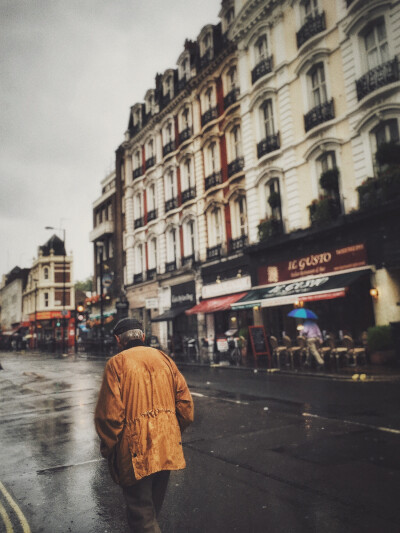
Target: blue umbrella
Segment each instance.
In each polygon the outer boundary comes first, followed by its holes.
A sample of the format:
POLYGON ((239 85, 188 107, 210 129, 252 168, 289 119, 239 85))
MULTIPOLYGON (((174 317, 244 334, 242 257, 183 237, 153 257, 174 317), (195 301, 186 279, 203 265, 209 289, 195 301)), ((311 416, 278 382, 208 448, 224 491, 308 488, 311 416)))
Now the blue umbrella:
POLYGON ((304 308, 299 308, 291 311, 288 315, 288 316, 297 318, 310 319, 316 319, 318 318, 316 314, 312 311, 308 309, 304 308))

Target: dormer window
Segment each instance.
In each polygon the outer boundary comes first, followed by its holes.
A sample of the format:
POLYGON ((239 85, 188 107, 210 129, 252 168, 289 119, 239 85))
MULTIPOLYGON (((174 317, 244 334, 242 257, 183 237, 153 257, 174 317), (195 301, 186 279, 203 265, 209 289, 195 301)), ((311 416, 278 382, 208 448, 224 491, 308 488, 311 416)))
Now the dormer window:
POLYGON ((171 98, 173 97, 173 79, 171 75, 167 77, 164 84, 164 96, 168 96, 167 95, 171 98))

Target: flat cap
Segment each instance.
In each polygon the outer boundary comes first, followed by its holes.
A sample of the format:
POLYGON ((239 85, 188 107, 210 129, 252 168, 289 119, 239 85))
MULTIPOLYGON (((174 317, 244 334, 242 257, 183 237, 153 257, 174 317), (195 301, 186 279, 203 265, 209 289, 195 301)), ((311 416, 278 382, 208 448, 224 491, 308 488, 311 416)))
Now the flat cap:
POLYGON ((134 318, 124 318, 120 320, 119 320, 115 327, 114 326, 113 333, 115 335, 119 335, 127 331, 138 329, 143 331, 143 327, 142 323, 138 320, 134 318))

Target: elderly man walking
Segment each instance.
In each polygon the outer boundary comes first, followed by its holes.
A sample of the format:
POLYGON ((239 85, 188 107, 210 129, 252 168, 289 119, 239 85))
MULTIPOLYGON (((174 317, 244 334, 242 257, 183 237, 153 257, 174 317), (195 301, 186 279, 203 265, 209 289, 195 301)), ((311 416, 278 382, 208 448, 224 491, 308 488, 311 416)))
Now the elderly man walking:
POLYGON ((143 325, 133 318, 125 318, 118 322, 113 332, 122 351, 110 359, 106 364, 103 379, 95 412, 95 426, 101 441, 100 450, 102 455, 107 458, 111 475, 114 481, 122 487, 127 507, 128 524, 131 532, 160 532, 157 520, 166 492, 170 471, 186 468, 182 446, 181 433, 193 420, 193 401, 185 380, 173 361, 161 351, 144 345, 143 325))

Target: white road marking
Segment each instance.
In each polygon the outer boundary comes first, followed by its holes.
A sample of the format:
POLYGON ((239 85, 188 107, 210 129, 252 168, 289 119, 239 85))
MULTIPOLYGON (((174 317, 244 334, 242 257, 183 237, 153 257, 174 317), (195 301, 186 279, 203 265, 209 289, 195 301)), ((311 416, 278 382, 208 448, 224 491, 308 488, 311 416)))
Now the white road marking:
POLYGON ((23 531, 23 533, 31 533, 31 530, 29 525, 24 515, 19 507, 8 492, 2 483, 0 481, 0 490, 9 504, 16 514, 22 527, 23 531))
POLYGON ((381 426, 377 426, 359 422, 342 419, 326 417, 310 413, 302 413, 303 416, 308 417, 323 419, 331 421, 335 421, 340 422, 347 424, 351 424, 379 431, 400 435, 400 430, 395 429, 381 426))
POLYGON ((245 405, 249 405, 249 403, 244 401, 228 399, 227 398, 215 397, 194 392, 190 391, 192 396, 201 397, 212 399, 219 401, 223 401, 231 403, 245 405))

